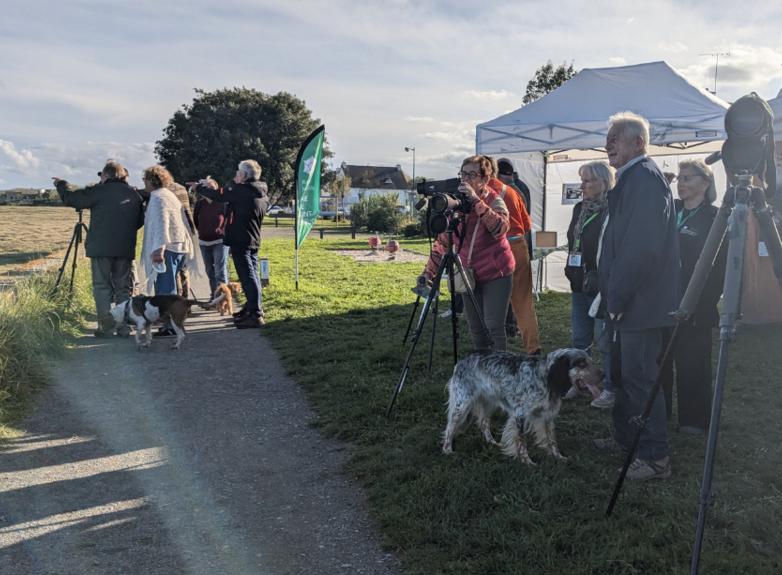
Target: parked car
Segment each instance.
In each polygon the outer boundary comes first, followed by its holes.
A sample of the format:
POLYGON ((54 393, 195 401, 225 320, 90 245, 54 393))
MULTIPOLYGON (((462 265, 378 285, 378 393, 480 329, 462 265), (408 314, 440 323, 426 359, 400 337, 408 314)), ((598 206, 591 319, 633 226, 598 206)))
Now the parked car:
POLYGON ((285 209, 283 207, 279 206, 274 206, 269 209, 268 214, 268 215, 273 216, 286 213, 285 209))

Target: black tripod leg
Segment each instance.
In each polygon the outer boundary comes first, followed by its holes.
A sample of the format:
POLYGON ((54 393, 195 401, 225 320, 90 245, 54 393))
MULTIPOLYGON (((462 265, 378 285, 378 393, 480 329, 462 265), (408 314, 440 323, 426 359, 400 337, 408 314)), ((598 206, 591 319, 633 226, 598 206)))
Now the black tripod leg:
POLYGON ((77 266, 79 245, 83 242, 82 228, 83 224, 80 222, 77 226, 77 236, 76 241, 74 247, 74 255, 72 263, 72 274, 70 279, 69 292, 71 295, 73 292, 73 288, 77 266))
POLYGON ((435 343, 435 338, 439 307, 439 295, 435 298, 433 306, 433 316, 431 336, 429 355, 429 359, 428 368, 430 372, 432 367, 433 361, 433 350, 435 343))
POLYGON ((403 345, 405 345, 410 332, 415 315, 420 303, 421 297, 422 296, 418 295, 413 305, 413 308, 407 328, 403 341, 403 345))
POLYGON ((417 326, 413 333, 411 346, 404 364, 389 406, 386 415, 388 417, 403 386, 415 348, 421 335, 426 317, 429 312, 433 302, 439 295, 441 280, 447 261, 447 257, 443 257, 439 265, 437 273, 432 282, 431 290, 425 300, 417 326))
POLYGON ((635 453, 644 428, 648 420, 652 410, 658 393, 662 383, 662 378, 663 368, 667 366, 673 359, 673 351, 678 337, 678 333, 681 322, 678 322, 675 327, 669 343, 666 349, 655 381, 650 392, 642 415, 634 419, 638 425, 638 429, 635 435, 624 464, 621 470, 619 478, 616 484, 606 512, 606 516, 610 517, 620 492, 628 470, 635 457, 635 453))
POLYGON ((485 338, 488 343, 489 348, 493 348, 494 343, 491 337, 490 331, 486 323, 481 310, 479 306, 473 290, 469 285, 461 262, 458 258, 454 258, 454 262, 462 279, 467 287, 467 291, 462 296, 468 295, 477 313, 485 338))
POLYGON ((450 304, 451 316, 452 338, 453 348, 453 357, 454 365, 458 364, 458 318, 456 312, 455 298, 460 294, 454 294, 453 273, 453 263, 449 263, 449 268, 448 275, 449 289, 451 293, 451 300, 450 304))
POLYGON ((78 223, 74 228, 72 236, 61 266, 59 270, 59 274, 54 287, 55 292, 60 283, 70 255, 72 249, 77 237, 78 223))
POLYGON ((428 313, 435 293, 433 290, 426 299, 420 315, 418 324, 413 334, 410 348, 404 364, 389 406, 386 415, 388 417, 403 386, 407 375, 414 351, 421 333, 426 316, 428 313))

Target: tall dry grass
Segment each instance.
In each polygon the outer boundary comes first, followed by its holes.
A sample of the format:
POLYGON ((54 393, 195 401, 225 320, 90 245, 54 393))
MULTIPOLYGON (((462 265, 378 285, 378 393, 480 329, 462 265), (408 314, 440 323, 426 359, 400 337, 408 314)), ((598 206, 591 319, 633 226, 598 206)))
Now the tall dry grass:
POLYGON ((68 290, 69 276, 64 276, 59 290, 54 291, 57 272, 45 272, 20 278, 11 287, 0 293, 0 438, 11 433, 7 426, 19 420, 31 404, 31 400, 47 380, 47 361, 63 356, 70 342, 80 335, 85 323, 85 314, 93 307, 90 289, 89 266, 83 265, 78 268, 72 294, 68 290))

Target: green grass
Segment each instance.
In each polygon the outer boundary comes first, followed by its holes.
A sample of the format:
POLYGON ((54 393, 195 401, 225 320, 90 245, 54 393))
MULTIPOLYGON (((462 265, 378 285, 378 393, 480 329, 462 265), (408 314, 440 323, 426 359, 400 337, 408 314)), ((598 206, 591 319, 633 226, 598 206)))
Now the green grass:
MULTIPOLYGON (((609 434, 610 414, 590 408, 586 399, 565 404, 557 421, 559 445, 568 462, 557 461, 535 448, 530 451, 537 467, 522 466, 486 443, 474 425, 456 438, 452 457, 440 454, 441 434, 445 426, 446 383, 452 371, 450 322, 438 322, 432 371, 427 371, 430 321, 413 359, 406 383, 389 420, 384 416, 409 347, 401 345, 415 298, 409 290, 423 266, 418 263, 360 264, 327 250, 364 248, 365 240, 307 240, 299 251, 300 289, 295 291, 292 240, 264 240, 260 254, 271 259, 271 285, 264 290, 265 334, 270 338, 291 377, 305 386, 316 413, 315 424, 326 433, 357 446, 348 468, 368 489, 373 514, 382 531, 384 545, 399 552, 407 573, 495 574, 504 573, 568 574, 573 573, 652 574, 689 572, 706 440, 678 435, 671 425, 673 478, 644 485, 626 482, 611 521, 603 517, 622 459, 600 455, 590 449, 591 439, 609 434)), ((701 573, 759 574, 780 572, 782 482, 780 475, 782 433, 778 343, 782 329, 778 325, 741 327, 738 344, 732 347, 713 488, 719 493, 715 508, 709 509, 701 573)), ((544 350, 569 346, 569 294, 546 293, 536 305, 544 350)), ((464 320, 460 324, 460 356, 472 349, 464 320)), ((427 241, 403 241, 403 247, 427 253, 427 241)), ((498 433, 505 417, 495 416, 494 428, 498 433)), ((513 341, 510 350, 521 351, 519 341, 513 341)))
POLYGON ((56 272, 39 273, 18 279, 12 288, 0 293, 0 440, 17 433, 11 426, 20 421, 29 410, 35 398, 47 379, 47 360, 63 357, 68 344, 79 335, 84 325, 84 315, 89 308, 94 309, 89 288, 89 266, 82 264, 78 269, 72 297, 68 295, 69 271, 62 279, 62 289, 51 295, 56 279, 56 272))

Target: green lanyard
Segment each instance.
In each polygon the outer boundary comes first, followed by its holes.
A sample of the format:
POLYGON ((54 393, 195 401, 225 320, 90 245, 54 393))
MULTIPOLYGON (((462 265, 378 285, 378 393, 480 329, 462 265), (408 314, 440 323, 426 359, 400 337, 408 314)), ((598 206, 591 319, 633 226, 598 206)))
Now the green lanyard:
MULTIPOLYGON (((582 226, 581 231, 583 235, 583 231, 587 225, 589 223, 600 213, 595 213, 586 220, 582 226)), ((581 240, 580 236, 575 242, 574 251, 578 252, 580 244, 580 238, 581 240)))
POLYGON ((681 229, 684 224, 699 210, 702 204, 695 209, 691 212, 682 220, 682 216, 684 208, 677 214, 677 229, 681 229))

